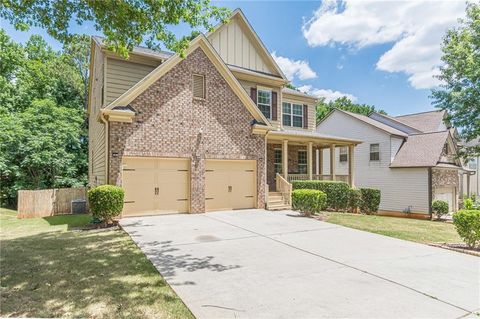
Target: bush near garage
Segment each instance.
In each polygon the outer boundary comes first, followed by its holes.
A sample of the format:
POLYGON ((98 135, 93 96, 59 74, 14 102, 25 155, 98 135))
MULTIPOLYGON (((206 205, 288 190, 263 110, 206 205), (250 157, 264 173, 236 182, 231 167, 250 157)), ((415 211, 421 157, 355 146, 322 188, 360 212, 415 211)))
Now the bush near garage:
POLYGON ((379 189, 367 188, 360 188, 361 198, 360 209, 362 213, 368 214, 372 214, 377 213, 379 208, 381 197, 381 193, 379 189))
POLYGON ((327 199, 327 195, 323 192, 318 190, 308 189, 298 189, 292 191, 292 206, 294 210, 297 210, 303 213, 307 216, 318 213, 324 208, 327 199))
POLYGON ((349 195, 349 191, 350 187, 347 183, 339 181, 293 181, 292 184, 294 190, 301 189, 306 189, 319 190, 326 194, 327 198, 325 208, 336 211, 345 210, 348 205, 349 195))
POLYGON ((449 210, 449 206, 448 202, 441 200, 434 200, 432 204, 432 212, 436 215, 437 219, 441 219, 442 216, 447 215, 449 210))
POLYGON ((361 191, 358 189, 351 188, 350 190, 349 188, 348 199, 348 208, 349 212, 354 213, 358 212, 358 210, 361 204, 362 196, 361 191))
POLYGON ((480 210, 461 210, 453 214, 453 222, 456 228, 459 235, 463 240, 470 248, 474 248, 480 244, 480 210))
POLYGON ((108 224, 112 222, 114 217, 118 216, 122 212, 124 203, 124 190, 120 187, 115 186, 111 185, 103 185, 90 189, 88 192, 88 198, 90 209, 94 218, 96 218, 108 224))

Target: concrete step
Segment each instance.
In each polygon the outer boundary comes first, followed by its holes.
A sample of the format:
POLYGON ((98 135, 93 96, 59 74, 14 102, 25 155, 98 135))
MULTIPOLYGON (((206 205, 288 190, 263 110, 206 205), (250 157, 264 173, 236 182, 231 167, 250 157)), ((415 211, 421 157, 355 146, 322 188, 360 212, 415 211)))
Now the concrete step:
POLYGON ((282 196, 282 193, 280 192, 269 192, 269 196, 282 196))
POLYGON ((270 210, 287 210, 291 209, 291 206, 289 205, 282 204, 278 205, 279 204, 275 205, 267 205, 267 209, 270 210))
POLYGON ((283 197, 283 196, 269 196, 268 199, 268 201, 276 201, 285 199, 283 197))
POLYGON ((274 201, 268 201, 268 206, 282 205, 286 204, 285 203, 283 199, 282 200, 274 201))

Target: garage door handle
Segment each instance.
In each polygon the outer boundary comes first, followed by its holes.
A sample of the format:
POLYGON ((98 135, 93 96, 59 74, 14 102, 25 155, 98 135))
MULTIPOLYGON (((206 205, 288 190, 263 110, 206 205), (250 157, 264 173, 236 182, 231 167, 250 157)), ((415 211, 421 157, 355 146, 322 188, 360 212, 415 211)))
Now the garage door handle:
POLYGON ((232 186, 228 186, 228 192, 232 192, 232 186))
POLYGON ((157 187, 155 187, 154 192, 155 195, 158 195, 159 193, 159 188, 157 187))

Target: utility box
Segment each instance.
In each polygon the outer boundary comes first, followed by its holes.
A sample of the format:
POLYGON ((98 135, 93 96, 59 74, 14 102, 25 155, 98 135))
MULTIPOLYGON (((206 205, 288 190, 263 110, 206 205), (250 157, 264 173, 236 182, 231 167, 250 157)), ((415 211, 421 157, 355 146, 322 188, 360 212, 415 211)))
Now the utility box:
POLYGON ((84 199, 77 199, 71 201, 71 214, 85 214, 86 212, 86 200, 84 199))

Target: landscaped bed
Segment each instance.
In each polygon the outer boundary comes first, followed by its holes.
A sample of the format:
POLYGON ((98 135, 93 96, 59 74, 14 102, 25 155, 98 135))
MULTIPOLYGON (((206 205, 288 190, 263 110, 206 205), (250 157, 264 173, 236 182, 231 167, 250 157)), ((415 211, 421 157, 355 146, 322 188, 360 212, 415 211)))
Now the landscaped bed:
POLYGON ((29 317, 85 317, 108 318, 126 317, 131 318, 192 318, 193 316, 127 234, 120 230, 108 229, 84 231, 77 229, 89 223, 91 216, 84 215, 62 216, 28 219, 15 219, 16 211, 0 209, 1 247, 1 303, 0 316, 29 317))

